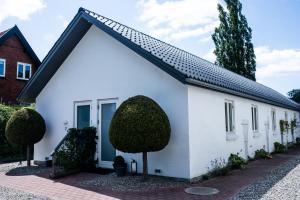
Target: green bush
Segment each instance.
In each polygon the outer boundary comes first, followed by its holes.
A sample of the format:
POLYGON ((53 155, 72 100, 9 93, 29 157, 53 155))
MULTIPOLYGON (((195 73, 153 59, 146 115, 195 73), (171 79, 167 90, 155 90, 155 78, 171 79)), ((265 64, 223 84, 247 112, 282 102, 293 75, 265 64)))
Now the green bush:
MULTIPOLYGON (((90 170, 96 167, 95 166, 96 162, 94 158, 96 150, 96 141, 95 143, 96 136, 96 132, 97 132, 95 127, 85 127, 87 128, 80 129, 72 128, 68 130, 67 134, 61 144, 57 148, 53 155, 55 158, 54 166, 63 169, 64 173, 68 173, 68 171, 77 170, 90 170)), ((53 174, 54 178, 57 174, 53 174)))
POLYGON ((7 122, 12 115, 16 110, 14 106, 11 106, 0 104, 0 162, 11 162, 23 160, 26 158, 26 153, 25 148, 17 145, 11 144, 7 141, 5 134, 5 129, 7 122))
POLYGON ((300 144, 300 138, 298 137, 296 137, 296 144, 300 144))
POLYGON ((247 162, 244 158, 240 157, 238 153, 236 154, 231 154, 228 160, 229 166, 233 169, 244 169, 247 164, 247 162))
POLYGON ((207 175, 210 179, 211 178, 219 176, 225 176, 229 173, 230 169, 228 165, 226 164, 225 160, 220 158, 221 159, 216 159, 212 161, 211 162, 211 168, 207 168, 209 169, 209 171, 207 175))
POLYGON ((10 143, 16 144, 19 145, 32 145, 40 141, 43 137, 45 133, 46 129, 45 121, 39 113, 32 109, 27 108, 23 108, 15 112, 8 121, 6 127, 6 137, 10 143))
POLYGON ((2 144, 6 144, 7 142, 5 135, 5 129, 7 122, 12 115, 15 111, 16 110, 11 107, 1 104, 0 105, 0 145, 2 144))
POLYGON ((5 131, 5 135, 8 141, 12 144, 14 144, 22 146, 27 146, 27 166, 30 166, 31 153, 30 150, 31 146, 36 143, 40 141, 43 137, 45 133, 46 129, 45 121, 44 120, 40 114, 34 110, 29 108, 23 108, 13 113, 13 114, 8 121, 6 127, 5 131))
POLYGON ((286 152, 286 146, 278 142, 275 142, 274 145, 274 150, 275 148, 274 152, 277 153, 282 153, 286 152))
POLYGON ((161 150, 168 144, 170 137, 171 130, 170 125, 168 118, 166 114, 160 106, 153 100, 147 97, 143 96, 135 96, 124 101, 117 110, 111 122, 109 133, 110 141, 115 148, 121 151, 129 153, 143 153, 143 171, 144 175, 147 175, 147 152, 152 152, 161 150))
POLYGON ((263 149, 259 149, 261 150, 256 150, 255 152, 255 156, 256 160, 257 158, 266 159, 270 159, 271 157, 271 155, 263 149))

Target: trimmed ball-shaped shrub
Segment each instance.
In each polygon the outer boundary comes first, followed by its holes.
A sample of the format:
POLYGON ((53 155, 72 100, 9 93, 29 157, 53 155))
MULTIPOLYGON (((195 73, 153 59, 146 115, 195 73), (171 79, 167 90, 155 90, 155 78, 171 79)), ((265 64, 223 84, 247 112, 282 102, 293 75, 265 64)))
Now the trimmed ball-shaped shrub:
POLYGON ((34 110, 29 108, 24 108, 15 112, 8 121, 6 127, 6 137, 10 143, 12 143, 20 145, 32 145, 40 141, 43 137, 45 133, 46 129, 45 121, 44 120, 40 114, 34 110))
POLYGON ((109 133, 110 141, 115 148, 121 151, 130 153, 147 152, 158 151, 163 149, 168 143, 170 138, 170 134, 171 130, 170 125, 168 118, 166 114, 158 104, 153 100, 145 96, 140 95, 130 98, 123 102, 117 110, 111 122, 109 133))

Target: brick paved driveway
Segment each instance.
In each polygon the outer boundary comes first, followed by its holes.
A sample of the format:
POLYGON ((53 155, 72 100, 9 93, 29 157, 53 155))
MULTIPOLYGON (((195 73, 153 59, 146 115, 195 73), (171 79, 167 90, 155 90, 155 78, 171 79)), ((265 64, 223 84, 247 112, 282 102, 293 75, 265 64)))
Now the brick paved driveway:
POLYGON ((88 180, 94 177, 96 174, 87 173, 83 173, 59 179, 55 181, 47 178, 47 174, 41 174, 38 176, 31 175, 25 176, 9 176, 2 172, 0 172, 0 186, 9 187, 31 193, 48 197, 54 199, 63 199, 82 200, 87 199, 91 200, 98 199, 123 199, 138 200, 147 199, 152 200, 167 199, 187 199, 216 200, 226 199, 248 185, 262 178, 266 175, 273 169, 300 154, 300 147, 291 150, 288 154, 280 155, 275 155, 273 159, 269 160, 258 160, 251 162, 245 170, 233 170, 229 176, 215 178, 201 183, 193 184, 194 185, 215 187, 220 190, 220 193, 216 195, 207 197, 202 197, 190 195, 184 193, 184 187, 166 189, 162 189, 158 191, 146 192, 118 192, 98 187, 83 186, 78 184, 79 181, 88 180))

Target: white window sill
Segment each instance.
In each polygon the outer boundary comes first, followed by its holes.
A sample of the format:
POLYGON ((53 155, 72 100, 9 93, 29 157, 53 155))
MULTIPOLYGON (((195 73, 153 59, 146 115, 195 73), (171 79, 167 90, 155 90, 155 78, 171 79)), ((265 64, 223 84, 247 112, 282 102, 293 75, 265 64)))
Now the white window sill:
POLYGON ((226 140, 229 141, 233 141, 237 140, 238 137, 239 136, 234 133, 226 133, 226 140))
POLYGON ((257 131, 256 131, 254 132, 253 133, 253 138, 257 138, 260 137, 261 134, 257 131))
POLYGON ((28 81, 30 79, 24 78, 18 78, 16 79, 21 80, 28 81))

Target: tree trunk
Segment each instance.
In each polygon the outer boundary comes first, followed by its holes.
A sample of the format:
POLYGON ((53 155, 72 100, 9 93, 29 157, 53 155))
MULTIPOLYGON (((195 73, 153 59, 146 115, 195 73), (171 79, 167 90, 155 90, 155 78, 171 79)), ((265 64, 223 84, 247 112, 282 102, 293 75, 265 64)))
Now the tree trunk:
POLYGON ((30 160, 30 145, 27 145, 27 166, 30 166, 31 165, 30 160))
POLYGON ((147 160, 147 152, 143 152, 143 178, 145 181, 148 175, 148 171, 147 160))

